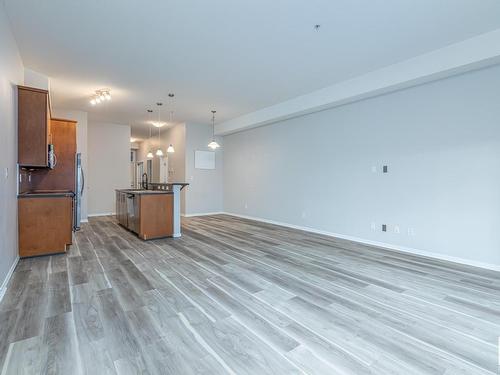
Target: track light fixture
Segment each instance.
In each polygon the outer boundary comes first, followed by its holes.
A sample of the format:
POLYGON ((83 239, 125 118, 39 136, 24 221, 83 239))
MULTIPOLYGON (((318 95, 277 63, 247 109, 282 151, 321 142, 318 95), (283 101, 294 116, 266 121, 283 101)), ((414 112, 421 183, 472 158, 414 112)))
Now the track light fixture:
POLYGON ((99 89, 101 90, 96 90, 94 95, 91 97, 90 104, 94 106, 101 103, 102 102, 106 101, 110 101, 112 98, 110 93, 110 89, 99 89))

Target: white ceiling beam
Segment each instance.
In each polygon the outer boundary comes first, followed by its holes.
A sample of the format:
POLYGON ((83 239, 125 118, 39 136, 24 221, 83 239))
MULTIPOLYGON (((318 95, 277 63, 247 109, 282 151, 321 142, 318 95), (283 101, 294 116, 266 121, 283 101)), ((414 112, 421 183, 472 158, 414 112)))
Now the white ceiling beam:
POLYGON ((500 63, 500 28, 493 31, 480 35, 384 68, 333 85, 235 118, 216 125, 215 130, 216 135, 225 135, 311 113, 413 86, 473 70, 500 63))

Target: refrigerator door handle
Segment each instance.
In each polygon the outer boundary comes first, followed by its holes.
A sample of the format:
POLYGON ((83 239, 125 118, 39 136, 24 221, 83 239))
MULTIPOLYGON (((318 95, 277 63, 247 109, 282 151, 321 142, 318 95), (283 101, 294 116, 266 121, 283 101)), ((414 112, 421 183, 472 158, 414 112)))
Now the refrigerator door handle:
POLYGON ((82 184, 80 193, 80 197, 82 197, 84 193, 85 182, 85 178, 84 174, 83 169, 80 169, 81 173, 82 180, 82 184))

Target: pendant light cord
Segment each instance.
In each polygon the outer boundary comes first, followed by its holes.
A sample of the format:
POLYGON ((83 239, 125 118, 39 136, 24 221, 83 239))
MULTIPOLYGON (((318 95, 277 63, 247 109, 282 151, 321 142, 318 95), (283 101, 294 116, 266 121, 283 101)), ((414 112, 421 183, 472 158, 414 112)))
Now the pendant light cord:
POLYGON ((212 128, 213 132, 212 139, 214 139, 215 135, 215 115, 216 111, 214 110, 212 110, 212 128))

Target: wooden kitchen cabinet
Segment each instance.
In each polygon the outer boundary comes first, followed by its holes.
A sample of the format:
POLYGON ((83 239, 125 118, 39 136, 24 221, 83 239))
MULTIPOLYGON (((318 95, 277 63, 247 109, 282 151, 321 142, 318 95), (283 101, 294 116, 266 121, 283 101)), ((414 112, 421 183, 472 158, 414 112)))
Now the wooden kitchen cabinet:
POLYGON ((72 212, 72 196, 48 196, 25 197, 18 199, 19 247, 19 253, 20 257, 25 257, 43 255, 55 253, 61 253, 66 251, 66 246, 72 244, 72 221, 73 217, 72 212))
POLYGON ((156 238, 169 237, 173 235, 173 193, 157 193, 130 191, 122 191, 116 190, 116 217, 119 224, 135 233, 141 238, 145 240, 156 238))
POLYGON ((48 91, 39 89, 22 86, 18 86, 18 162, 20 166, 33 167, 48 167, 48 146, 51 141, 50 136, 50 116, 49 95, 48 91))
POLYGON ((138 208, 138 217, 136 217, 136 226, 139 237, 145 240, 154 238, 169 237, 173 235, 173 194, 146 194, 142 195, 139 195, 138 208))
POLYGON ((39 169, 32 173, 32 180, 30 186, 32 190, 59 190, 76 191, 75 182, 75 175, 76 171, 75 156, 77 151, 76 134, 77 122, 72 120, 58 119, 53 119, 50 120, 51 126, 51 141, 54 146, 54 150, 57 162, 54 169, 39 169))

